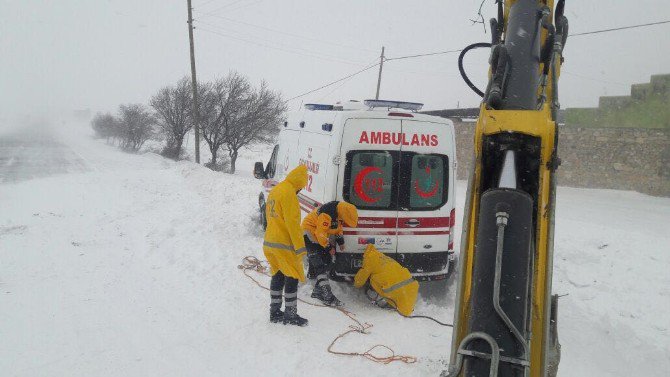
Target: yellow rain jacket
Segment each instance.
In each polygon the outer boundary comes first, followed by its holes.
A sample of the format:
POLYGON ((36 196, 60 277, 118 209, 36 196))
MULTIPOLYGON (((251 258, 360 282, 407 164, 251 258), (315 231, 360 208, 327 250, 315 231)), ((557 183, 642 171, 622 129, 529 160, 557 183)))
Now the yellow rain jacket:
POLYGON ((269 193, 266 203, 266 210, 267 225, 263 247, 264 253, 270 265, 272 275, 280 271, 286 276, 294 278, 304 283, 305 279, 302 258, 306 252, 303 234, 300 225, 301 216, 297 193, 307 185, 307 169, 305 165, 300 165, 291 171, 283 181, 275 186, 269 193))
MULTIPOLYGON (((338 220, 342 220, 347 227, 357 227, 358 215, 356 207, 349 203, 341 201, 342 202, 329 202, 320 207, 315 209, 308 214, 302 222, 302 229, 309 234, 311 240, 318 242, 323 248, 328 245, 330 236, 342 236, 343 232, 342 225, 338 220)), ((339 240, 343 241, 340 237, 339 240)))
POLYGON ((372 288, 381 296, 385 298, 390 305, 397 308, 400 313, 407 316, 413 312, 414 307, 418 293, 419 283, 413 279, 409 271, 403 267, 396 261, 380 252, 370 243, 364 252, 362 268, 356 274, 354 280, 355 287, 359 288, 363 286, 369 278, 372 288))

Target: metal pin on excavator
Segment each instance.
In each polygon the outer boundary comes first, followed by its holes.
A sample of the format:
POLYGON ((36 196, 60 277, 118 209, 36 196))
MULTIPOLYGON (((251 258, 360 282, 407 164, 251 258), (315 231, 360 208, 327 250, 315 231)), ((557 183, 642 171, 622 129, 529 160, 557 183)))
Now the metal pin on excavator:
POLYGON ((555 376, 560 358, 560 347, 557 334, 557 296, 551 294, 556 181, 555 172, 558 166, 556 114, 559 107, 557 83, 563 58, 562 53, 568 34, 568 23, 564 13, 565 1, 542 0, 497 0, 498 16, 491 20, 492 43, 477 43, 464 49, 459 59, 459 67, 466 83, 483 98, 474 137, 474 164, 470 174, 464 216, 459 265, 458 286, 450 364, 442 376, 534 376, 555 376), (472 85, 463 69, 463 57, 468 51, 480 47, 491 47, 489 84, 484 92, 472 85))

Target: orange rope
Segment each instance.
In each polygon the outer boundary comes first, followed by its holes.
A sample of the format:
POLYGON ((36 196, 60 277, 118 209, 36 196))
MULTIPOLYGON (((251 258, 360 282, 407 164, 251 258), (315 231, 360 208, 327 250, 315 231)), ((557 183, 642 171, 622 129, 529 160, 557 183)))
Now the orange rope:
MULTIPOLYGON (((375 362, 386 364, 396 361, 400 361, 409 364, 417 362, 417 358, 413 356, 397 355, 390 347, 380 344, 374 345, 363 353, 355 352, 346 352, 334 351, 333 348, 336 342, 351 333, 356 332, 363 334, 368 334, 367 330, 374 326, 369 323, 362 323, 355 318, 355 314, 340 307, 334 307, 305 301, 299 298, 298 300, 308 305, 319 307, 334 309, 339 311, 355 323, 355 325, 350 325, 349 330, 342 333, 333 340, 328 347, 328 352, 336 355, 351 356, 359 356, 375 362), (376 356, 371 352, 377 348, 381 348, 390 352, 390 356, 376 356)), ((254 256, 247 256, 242 259, 242 264, 237 267, 241 269, 244 275, 250 279, 257 285, 262 288, 269 291, 271 289, 263 285, 256 279, 252 276, 248 274, 248 271, 254 271, 265 276, 270 277, 267 266, 266 266, 254 256)))

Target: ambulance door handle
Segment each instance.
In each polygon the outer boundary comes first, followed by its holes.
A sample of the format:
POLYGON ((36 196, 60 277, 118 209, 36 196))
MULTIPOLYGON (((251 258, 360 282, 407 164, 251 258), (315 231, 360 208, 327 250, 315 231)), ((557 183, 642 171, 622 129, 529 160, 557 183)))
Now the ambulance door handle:
POLYGON ((416 219, 410 219, 405 222, 405 226, 406 225, 413 228, 418 226, 420 225, 420 221, 416 219))

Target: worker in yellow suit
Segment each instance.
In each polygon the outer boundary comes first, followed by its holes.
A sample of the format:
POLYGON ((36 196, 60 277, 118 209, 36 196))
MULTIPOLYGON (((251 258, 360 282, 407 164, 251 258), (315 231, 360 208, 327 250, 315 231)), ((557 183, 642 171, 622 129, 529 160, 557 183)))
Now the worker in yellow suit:
POLYGON ((303 221, 302 226, 308 258, 308 279, 316 278, 315 287, 310 297, 318 299, 327 306, 342 306, 342 303, 332 292, 328 276, 333 265, 333 258, 336 252, 335 245, 339 245, 340 251, 345 251, 345 244, 343 236, 343 224, 352 228, 357 226, 358 214, 356 207, 352 204, 342 201, 331 201, 320 206, 307 215, 303 221))
POLYGON ((365 283, 370 279, 370 285, 378 295, 386 299, 389 304, 394 307, 404 316, 409 316, 413 312, 419 288, 419 283, 413 279, 409 271, 403 267, 396 261, 380 252, 371 244, 368 245, 363 255, 363 262, 362 267, 355 276, 354 281, 355 287, 359 288, 365 285, 365 283))
POLYGON ((297 194, 306 186, 308 178, 306 166, 300 165, 291 171, 283 181, 275 186, 269 193, 266 203, 266 209, 267 226, 263 246, 264 253, 269 263, 272 275, 271 286, 270 321, 274 323, 281 322, 292 325, 307 326, 308 320, 297 315, 297 287, 299 281, 304 282, 305 278, 302 259, 306 252, 303 236, 303 232, 300 226, 301 215, 297 194), (282 291, 284 292, 285 312, 281 312, 282 298, 282 291))

